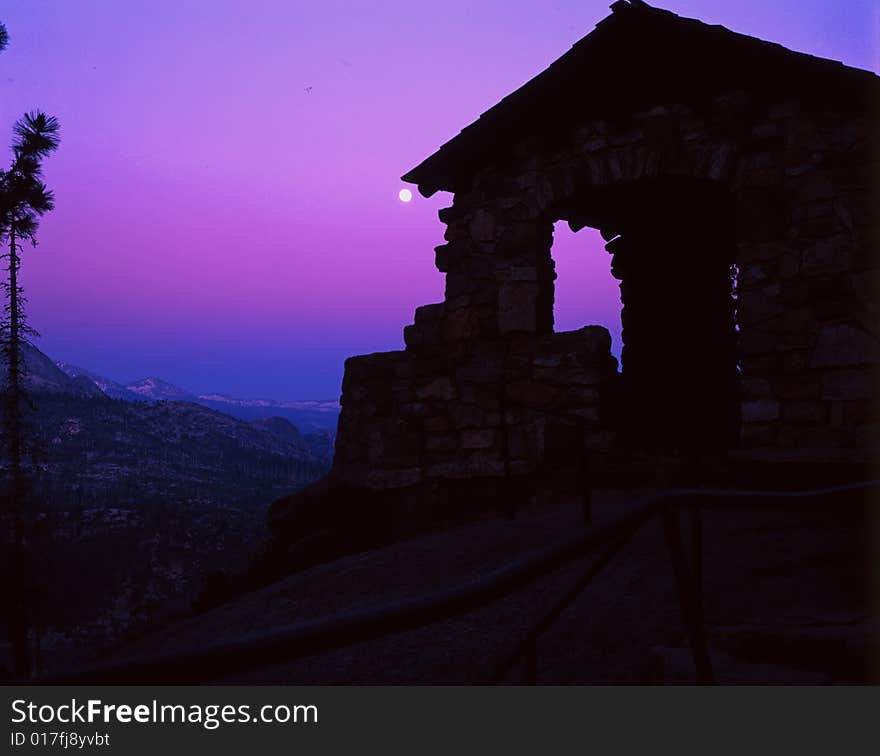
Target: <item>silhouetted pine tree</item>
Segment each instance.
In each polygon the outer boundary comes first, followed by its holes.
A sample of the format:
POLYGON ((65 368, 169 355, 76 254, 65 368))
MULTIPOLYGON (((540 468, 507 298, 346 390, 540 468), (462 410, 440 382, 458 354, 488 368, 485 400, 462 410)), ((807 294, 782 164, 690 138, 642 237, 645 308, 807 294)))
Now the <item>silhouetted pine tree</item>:
POLYGON ((23 413, 27 399, 24 384, 23 345, 34 332, 27 325, 24 308, 25 301, 18 280, 23 242, 29 242, 35 247, 39 218, 54 208, 54 197, 42 180, 42 160, 57 148, 59 141, 59 121, 40 112, 32 112, 25 115, 14 124, 13 159, 9 168, 0 172, 0 242, 4 251, 2 258, 7 262, 8 278, 1 284, 6 295, 5 317, 2 324, 2 344, 7 370, 6 401, 4 423, 8 451, 9 477, 8 502, 13 525, 13 544, 11 628, 14 673, 28 677, 30 669, 27 647, 28 624, 24 521, 25 502, 28 494, 28 483, 23 464, 23 413))

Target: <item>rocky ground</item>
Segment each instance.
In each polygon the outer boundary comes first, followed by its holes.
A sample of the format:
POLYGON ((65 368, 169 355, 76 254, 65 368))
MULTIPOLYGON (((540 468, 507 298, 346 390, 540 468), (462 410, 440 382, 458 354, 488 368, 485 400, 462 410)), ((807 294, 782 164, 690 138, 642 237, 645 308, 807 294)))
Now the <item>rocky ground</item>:
MULTIPOLYGON (((833 682, 874 673, 863 669, 854 673, 841 657, 864 656, 877 637, 869 595, 877 597, 877 586, 867 584, 865 557, 878 553, 866 540, 865 522, 847 522, 835 514, 806 515, 715 512, 705 518, 706 617, 722 682, 833 682)), ((525 515, 517 519, 486 521, 352 556, 299 573, 200 616, 194 616, 119 650, 116 660, 199 646, 206 641, 230 641, 347 611, 418 596, 480 576, 525 554, 535 552, 583 527, 577 507, 563 507, 555 511, 525 515)), ((670 564, 659 522, 651 520, 543 637, 538 649, 538 681, 542 683, 599 683, 680 682, 692 679, 670 564)), ((338 684, 347 683, 484 683, 535 621, 589 566, 581 560, 481 610, 434 625, 228 679, 218 673, 218 682, 338 684)), ((632 505, 633 495, 616 493, 596 497, 594 526, 616 519, 632 505)), ((520 680, 520 670, 513 669, 508 681, 520 680)))

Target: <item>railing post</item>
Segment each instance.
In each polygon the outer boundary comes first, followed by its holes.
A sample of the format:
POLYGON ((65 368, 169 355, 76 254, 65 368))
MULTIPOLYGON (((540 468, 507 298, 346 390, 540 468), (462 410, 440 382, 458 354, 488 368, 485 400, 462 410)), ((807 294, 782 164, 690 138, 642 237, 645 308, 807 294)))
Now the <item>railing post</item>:
POLYGON ((701 616, 703 608, 703 534, 702 511, 697 507, 693 507, 690 512, 691 559, 691 569, 696 600, 701 616))
POLYGON ((512 520, 516 519, 517 507, 513 488, 511 472, 510 445, 508 419, 507 414, 508 410, 507 391, 506 385, 509 344, 504 353, 498 386, 498 405, 500 417, 501 447, 504 480, 503 487, 503 494, 505 501, 507 518, 512 520))
POLYGON ((524 655, 524 673, 525 683, 529 685, 537 685, 537 640, 532 638, 527 645, 524 655))
POLYGON ((708 644, 701 609, 697 599, 693 577, 690 572, 675 512, 667 504, 662 511, 663 526, 673 568, 677 592, 690 643, 699 682, 703 684, 713 684, 715 680, 708 649, 708 644))
POLYGON ((589 488, 583 488, 581 495, 581 506, 582 518, 585 525, 588 526, 592 525, 592 490, 589 488))
POLYGON ((586 442, 584 438, 580 438, 578 482, 578 486, 581 505, 581 512, 584 525, 588 527, 592 525, 592 487, 593 483, 590 464, 591 460, 589 451, 586 446, 586 442))

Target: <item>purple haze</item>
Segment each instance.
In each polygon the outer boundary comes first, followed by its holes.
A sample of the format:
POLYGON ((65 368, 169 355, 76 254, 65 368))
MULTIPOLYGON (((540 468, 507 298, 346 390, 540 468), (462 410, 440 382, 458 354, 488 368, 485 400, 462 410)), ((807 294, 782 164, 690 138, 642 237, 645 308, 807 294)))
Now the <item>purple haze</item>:
MULTIPOLYGON (((44 334, 39 346, 53 356, 123 380, 153 373, 192 390, 292 398, 336 396, 346 355, 402 347, 402 331, 418 305, 442 299, 443 277, 433 268, 433 247, 443 242, 436 211, 450 202, 448 194, 399 202, 400 176, 491 105, 545 67, 608 13, 608 0, 514 0, 388 1, 183 0, 11 0, 1 9, 12 43, 0 57, 3 133, 25 109, 39 107, 61 118, 62 148, 47 162, 47 179, 57 196, 57 209, 43 224, 38 249, 26 253, 23 272, 32 323, 44 334)), ((877 69, 877 4, 871 0, 683 1, 669 3, 669 9, 864 68, 877 69)), ((557 325, 563 330, 594 322, 609 325, 619 349, 619 297, 598 238, 585 231, 575 237, 559 224, 554 254, 558 262, 557 325)))

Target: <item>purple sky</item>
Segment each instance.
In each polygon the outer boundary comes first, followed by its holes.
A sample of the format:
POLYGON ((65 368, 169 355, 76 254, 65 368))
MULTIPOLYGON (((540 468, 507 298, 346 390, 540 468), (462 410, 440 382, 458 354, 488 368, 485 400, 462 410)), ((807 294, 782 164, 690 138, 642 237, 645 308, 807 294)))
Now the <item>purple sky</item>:
MULTIPOLYGON (((447 194, 401 204, 399 177, 496 101, 537 73, 607 15, 609 0, 310 0, 6 0, 0 10, 12 42, 0 59, 0 124, 6 133, 23 110, 38 107, 61 118, 62 147, 47 163, 46 176, 57 197, 57 210, 43 222, 39 248, 27 252, 22 275, 30 302, 30 322, 44 334, 38 345, 50 355, 125 381, 153 373, 192 390, 281 398, 336 397, 345 356, 402 347, 402 330, 419 304, 442 300, 443 276, 433 268, 433 247, 443 242, 436 210, 451 203, 447 194)), ((665 8, 864 68, 878 70, 878 6, 877 0, 671 0, 665 8)), ((586 230, 575 236, 557 227, 557 327, 562 330, 592 323, 609 325, 619 350, 619 297, 598 237, 586 230)))

